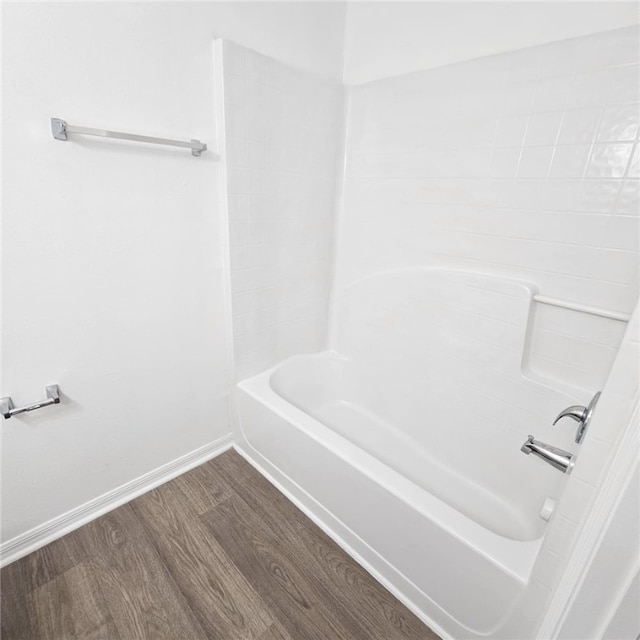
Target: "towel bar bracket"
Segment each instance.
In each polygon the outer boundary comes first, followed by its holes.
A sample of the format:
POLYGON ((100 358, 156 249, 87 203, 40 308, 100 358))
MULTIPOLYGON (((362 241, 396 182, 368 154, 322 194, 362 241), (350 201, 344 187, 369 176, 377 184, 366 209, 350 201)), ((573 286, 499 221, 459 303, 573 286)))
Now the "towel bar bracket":
POLYGON ((66 141, 68 138, 66 128, 66 123, 64 120, 57 118, 52 118, 51 121, 52 134, 55 139, 62 140, 66 141))

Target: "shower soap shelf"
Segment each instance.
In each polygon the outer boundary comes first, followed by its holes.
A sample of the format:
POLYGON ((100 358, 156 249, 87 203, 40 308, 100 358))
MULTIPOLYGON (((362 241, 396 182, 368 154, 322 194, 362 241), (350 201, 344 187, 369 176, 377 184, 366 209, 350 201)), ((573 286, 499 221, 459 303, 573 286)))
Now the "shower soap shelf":
POLYGON ((575 311, 619 321, 626 322, 630 321, 630 314, 598 308, 571 302, 561 300, 537 294, 533 296, 533 300, 539 303, 575 311))

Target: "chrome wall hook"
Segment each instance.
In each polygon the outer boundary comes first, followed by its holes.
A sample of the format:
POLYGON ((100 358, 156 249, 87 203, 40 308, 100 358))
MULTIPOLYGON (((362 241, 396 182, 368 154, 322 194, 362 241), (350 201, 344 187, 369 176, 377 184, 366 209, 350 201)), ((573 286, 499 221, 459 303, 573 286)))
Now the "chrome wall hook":
POLYGON ((50 385, 45 387, 46 399, 26 405, 26 406, 15 408, 11 397, 5 397, 0 399, 0 410, 4 418, 8 419, 14 416, 22 413, 31 411, 51 405, 60 403, 59 390, 58 385, 50 385))

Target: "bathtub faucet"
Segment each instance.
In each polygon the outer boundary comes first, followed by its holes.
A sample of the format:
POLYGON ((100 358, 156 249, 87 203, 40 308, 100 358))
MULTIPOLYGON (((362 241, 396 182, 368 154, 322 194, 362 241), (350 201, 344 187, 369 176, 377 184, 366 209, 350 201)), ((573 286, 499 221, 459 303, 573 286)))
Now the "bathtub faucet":
POLYGON ((527 441, 521 446, 521 451, 528 455, 532 452, 549 464, 558 469, 564 473, 571 473, 574 466, 574 455, 561 449, 539 441, 535 440, 533 436, 529 435, 527 441))

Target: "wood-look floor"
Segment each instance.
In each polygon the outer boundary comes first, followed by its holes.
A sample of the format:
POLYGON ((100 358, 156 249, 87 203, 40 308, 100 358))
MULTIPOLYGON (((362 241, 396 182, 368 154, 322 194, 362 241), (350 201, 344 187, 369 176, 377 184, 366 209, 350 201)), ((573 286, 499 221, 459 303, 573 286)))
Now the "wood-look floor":
POLYGON ((438 638, 236 453, 232 450, 115 510, 1 570, 1 640, 97 639, 106 640, 160 639, 177 640, 371 640, 433 640, 438 638))

